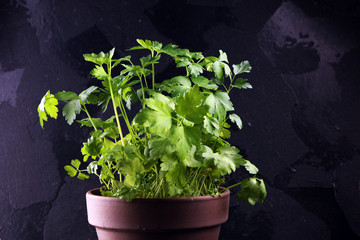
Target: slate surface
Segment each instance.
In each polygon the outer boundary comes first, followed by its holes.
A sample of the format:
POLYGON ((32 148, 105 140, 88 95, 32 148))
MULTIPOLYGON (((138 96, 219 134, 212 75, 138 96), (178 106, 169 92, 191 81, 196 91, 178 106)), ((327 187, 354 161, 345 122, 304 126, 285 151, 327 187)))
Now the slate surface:
MULTIPOLYGON (((97 186, 96 178, 84 183, 67 177, 62 165, 79 156, 80 143, 86 138, 86 131, 68 125, 63 121, 50 121, 43 132, 38 124, 36 106, 47 89, 54 91, 67 90, 78 91, 90 85, 89 66, 82 59, 82 53, 104 51, 116 46, 116 54, 123 56, 128 48, 134 45, 137 37, 178 44, 182 47, 215 55, 219 49, 226 51, 232 63, 248 59, 254 68, 249 78, 254 89, 231 94, 237 113, 243 118, 244 130, 233 132, 231 142, 241 149, 242 153, 259 167, 268 187, 268 197, 263 205, 252 207, 236 201, 232 195, 229 221, 223 225, 220 240, 303 239, 360 239, 360 111, 360 67, 360 3, 355 0, 310 1, 304 0, 281 1, 197 0, 188 1, 150 0, 97 1, 93 0, 64 1, 46 0, 1 0, 0 5, 0 105, 0 240, 22 240, 97 239, 94 229, 86 223, 85 194, 87 190, 97 186)), ((158 70, 159 77, 165 78, 171 74, 165 65, 158 70)), ((227 184, 235 183, 241 177, 239 172, 228 177, 227 184)))

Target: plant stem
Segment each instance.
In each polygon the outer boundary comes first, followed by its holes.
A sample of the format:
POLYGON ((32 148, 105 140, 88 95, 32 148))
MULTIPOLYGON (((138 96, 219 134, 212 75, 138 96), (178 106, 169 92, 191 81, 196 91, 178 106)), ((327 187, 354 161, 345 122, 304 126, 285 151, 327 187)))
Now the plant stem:
POLYGON ((220 193, 221 193, 229 189, 237 186, 241 184, 241 182, 239 182, 237 183, 232 185, 221 190, 220 193))
POLYGON ((91 123, 94 128, 95 131, 97 131, 97 129, 88 111, 84 103, 83 108, 83 110, 87 115, 91 123))
MULTIPOLYGON (((154 91, 155 87, 155 74, 154 63, 152 63, 152 88, 154 91)), ((154 51, 151 51, 151 55, 153 59, 154 56, 154 51)))
MULTIPOLYGON (((144 99, 145 101, 145 93, 143 84, 141 76, 138 75, 138 78, 139 76, 141 86, 143 98, 142 105, 143 108, 145 108, 145 104, 144 99)), ((146 82, 146 79, 145 80, 146 82)))
POLYGON ((111 78, 111 62, 107 65, 108 69, 108 80, 110 91, 112 101, 113 105, 113 107, 116 119, 118 128, 120 134, 122 146, 124 146, 125 145, 123 137, 123 135, 120 123, 115 100, 112 87, 111 78))
POLYGON ((126 111, 125 106, 124 106, 122 101, 123 100, 119 99, 119 107, 124 119, 126 124, 129 131, 129 132, 135 141, 135 138, 138 137, 134 132, 129 121, 126 111))

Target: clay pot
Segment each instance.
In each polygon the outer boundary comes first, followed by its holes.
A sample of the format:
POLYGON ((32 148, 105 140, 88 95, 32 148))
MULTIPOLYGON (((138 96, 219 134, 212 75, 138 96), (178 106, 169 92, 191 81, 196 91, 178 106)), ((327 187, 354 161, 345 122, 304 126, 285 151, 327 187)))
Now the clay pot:
POLYGON ((228 189, 219 197, 206 196, 202 197, 189 197, 157 199, 134 199, 131 203, 118 198, 101 196, 98 188, 87 192, 86 196, 88 219, 89 223, 96 227, 97 233, 99 240, 185 240, 218 240, 220 229, 220 225, 228 219, 229 199, 230 193, 228 189))

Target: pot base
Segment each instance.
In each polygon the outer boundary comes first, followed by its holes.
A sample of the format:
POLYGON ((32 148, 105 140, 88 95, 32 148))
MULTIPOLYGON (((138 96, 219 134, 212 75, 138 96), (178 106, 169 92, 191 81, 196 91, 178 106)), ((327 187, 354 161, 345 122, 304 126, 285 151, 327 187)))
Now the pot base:
POLYGON ((191 229, 172 231, 165 231, 157 232, 149 231, 143 230, 145 231, 120 230, 108 229, 96 227, 97 234, 99 240, 186 240, 218 240, 219 235, 220 231, 220 226, 211 227, 196 229, 191 229))
POLYGON ((218 240, 221 224, 225 222, 228 218, 229 202, 230 193, 228 189, 219 196, 214 197, 210 196, 170 198, 156 199, 134 199, 131 203, 118 198, 101 196, 99 190, 95 189, 87 193, 86 197, 89 223, 96 227, 99 240, 218 240))

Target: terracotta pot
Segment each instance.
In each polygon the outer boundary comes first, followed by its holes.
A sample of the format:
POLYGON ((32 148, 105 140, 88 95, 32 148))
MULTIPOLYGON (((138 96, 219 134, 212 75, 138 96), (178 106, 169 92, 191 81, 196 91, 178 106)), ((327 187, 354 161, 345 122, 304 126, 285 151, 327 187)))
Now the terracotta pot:
POLYGON ((135 199, 131 202, 127 202, 121 199, 113 197, 102 197, 98 188, 87 192, 86 196, 88 219, 89 223, 96 227, 97 233, 99 240, 181 240, 218 240, 220 229, 220 225, 228 219, 229 199, 230 193, 228 189, 219 197, 206 196, 202 197, 191 197, 156 199, 135 199))

